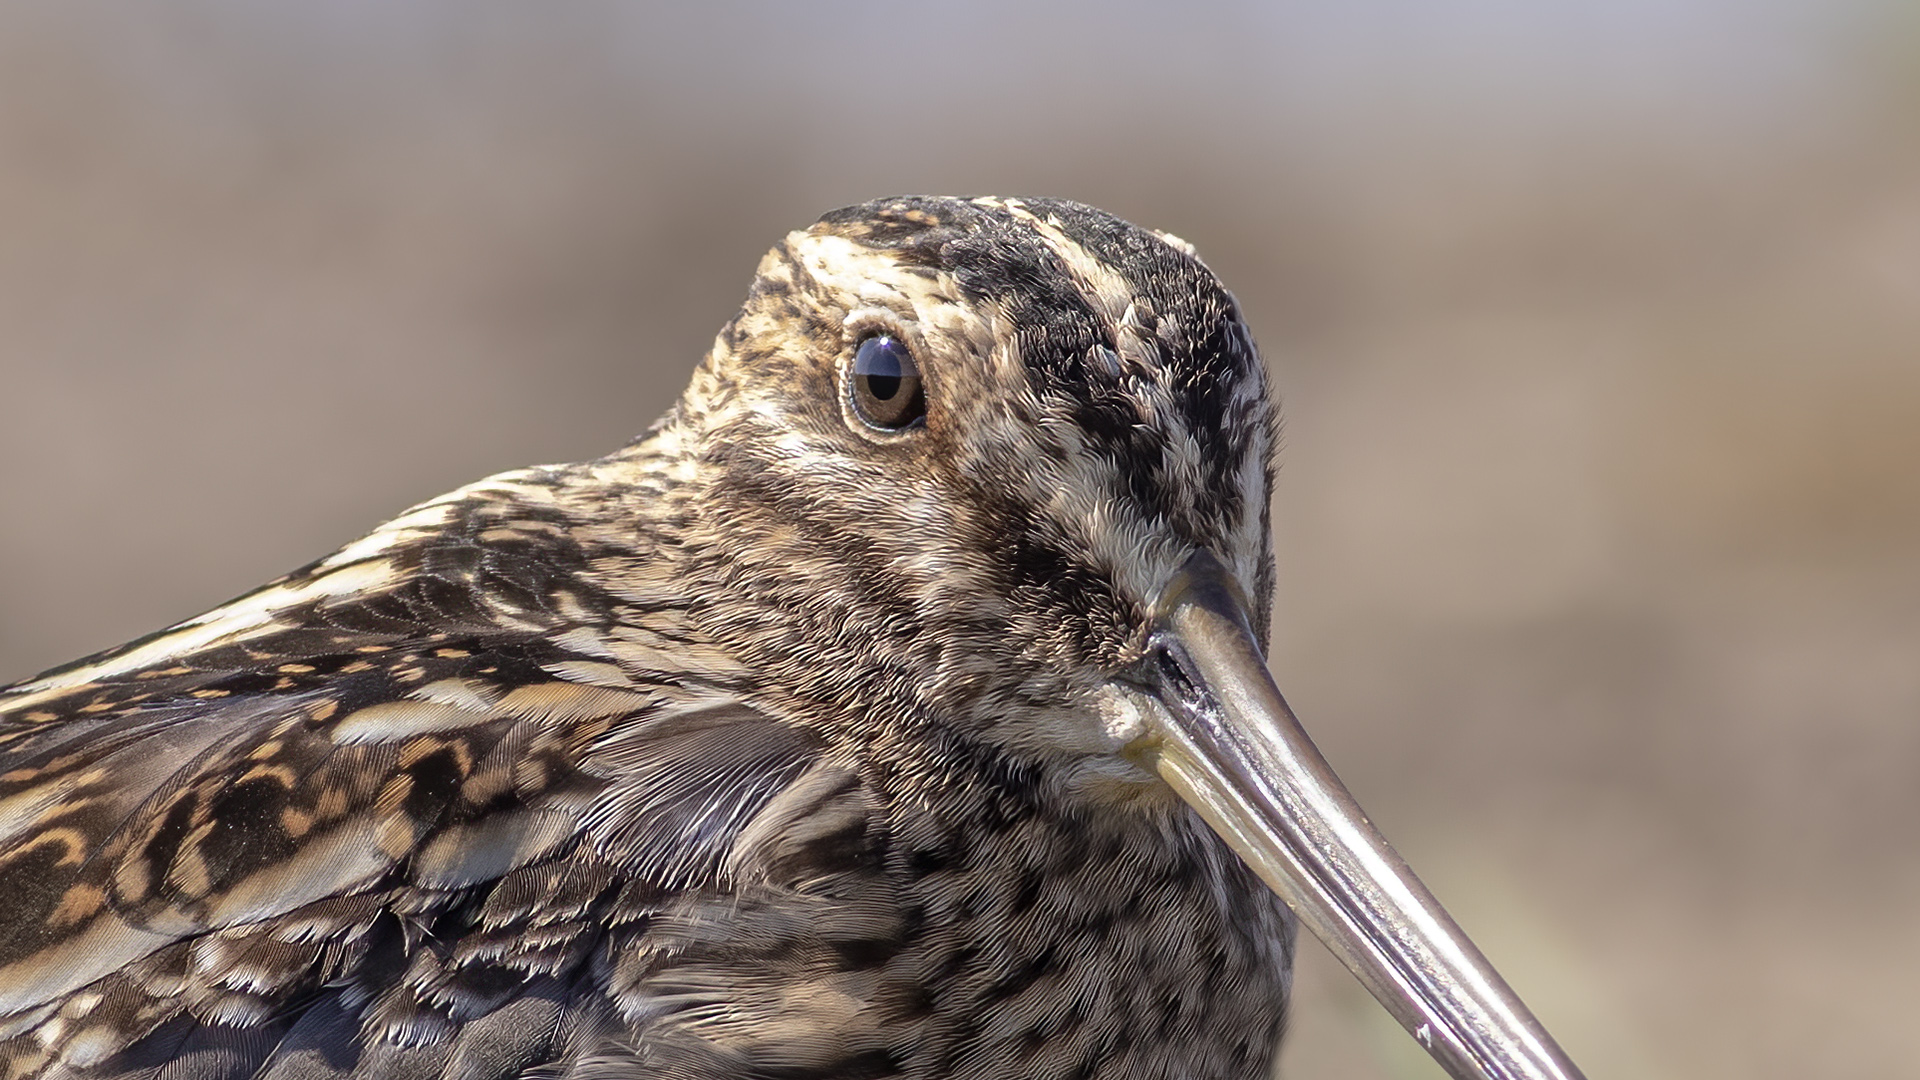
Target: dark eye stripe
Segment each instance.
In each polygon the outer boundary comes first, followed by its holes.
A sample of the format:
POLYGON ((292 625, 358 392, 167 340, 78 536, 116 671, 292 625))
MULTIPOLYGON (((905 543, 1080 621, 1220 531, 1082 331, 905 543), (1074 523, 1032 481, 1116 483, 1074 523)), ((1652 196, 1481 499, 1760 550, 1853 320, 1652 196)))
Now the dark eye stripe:
POLYGON ((880 334, 863 340, 856 349, 851 378, 851 395, 855 410, 868 425, 885 430, 902 430, 923 419, 927 407, 919 369, 904 344, 889 335, 880 334))

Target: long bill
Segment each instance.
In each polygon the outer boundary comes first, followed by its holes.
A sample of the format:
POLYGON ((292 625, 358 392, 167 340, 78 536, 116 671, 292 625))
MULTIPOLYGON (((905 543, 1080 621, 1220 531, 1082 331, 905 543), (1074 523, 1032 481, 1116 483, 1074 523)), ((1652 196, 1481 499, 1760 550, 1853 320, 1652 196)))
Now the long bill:
POLYGON ((1167 584, 1156 606, 1148 656, 1137 675, 1166 708, 1136 754, 1200 814, 1456 1080, 1581 1080, 1582 1074, 1363 813, 1295 718, 1268 672, 1239 590, 1219 561, 1203 548, 1167 584))

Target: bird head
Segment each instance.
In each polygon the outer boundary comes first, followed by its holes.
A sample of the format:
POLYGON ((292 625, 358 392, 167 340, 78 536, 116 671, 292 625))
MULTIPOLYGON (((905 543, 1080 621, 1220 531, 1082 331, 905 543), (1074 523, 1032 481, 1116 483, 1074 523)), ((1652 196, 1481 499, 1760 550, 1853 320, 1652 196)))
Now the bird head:
POLYGON ((1264 367, 1234 300, 1187 244, 1083 205, 1055 200, 895 198, 841 210, 790 236, 764 259, 743 310, 722 332, 673 421, 699 465, 710 514, 696 548, 713 553, 729 609, 714 622, 758 663, 797 674, 815 712, 827 701, 862 737, 925 740, 930 731, 985 743, 1051 774, 1148 778, 1116 758, 1114 675, 1144 654, 1154 602, 1195 551, 1212 552, 1247 598, 1252 623, 1262 631, 1273 578, 1267 502, 1276 425, 1264 367))

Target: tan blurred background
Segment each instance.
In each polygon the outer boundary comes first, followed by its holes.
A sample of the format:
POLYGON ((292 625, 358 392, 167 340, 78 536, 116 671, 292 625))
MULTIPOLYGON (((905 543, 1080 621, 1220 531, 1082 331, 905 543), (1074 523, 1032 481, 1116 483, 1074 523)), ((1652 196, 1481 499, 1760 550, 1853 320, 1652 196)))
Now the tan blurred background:
MULTIPOLYGON (((1282 581, 1273 666, 1324 748, 1377 819, 1595 1079, 1920 1076, 1920 452, 1920 10, 1908 0, 1381 0, 1263 5, 720 4, 692 13, 637 5, 384 2, 98 4, 47 1, 0 8, 0 682, 184 618, 345 541, 411 502, 502 467, 604 453, 660 413, 778 235, 838 205, 900 191, 1069 195, 1192 239, 1244 301, 1286 397, 1288 447, 1278 496, 1282 581)), ((1345 974, 1308 946, 1282 1074, 1305 1080, 1438 1077, 1345 974)))

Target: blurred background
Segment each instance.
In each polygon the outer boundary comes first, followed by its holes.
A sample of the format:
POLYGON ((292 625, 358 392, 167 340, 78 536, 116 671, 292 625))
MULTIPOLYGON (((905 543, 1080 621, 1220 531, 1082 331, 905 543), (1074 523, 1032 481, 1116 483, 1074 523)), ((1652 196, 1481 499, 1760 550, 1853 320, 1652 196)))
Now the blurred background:
MULTIPOLYGON (((605 453, 662 412, 775 239, 832 207, 904 191, 1068 195, 1192 240, 1242 299, 1285 396, 1287 446, 1277 499, 1281 578, 1272 663, 1295 705, 1363 803, 1595 1080, 1920 1076, 1920 594, 1920 9, 1908 0, 1369 0, 1252 4, 642 4, 181 0, 160 6, 26 0, 0 10, 0 683, 184 618, 326 551, 413 502, 497 469, 605 453)), ((1316 1080, 1439 1076, 1349 977, 1309 943, 1281 1075, 1316 1080)))

